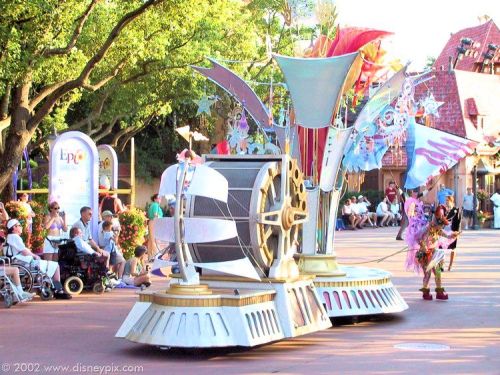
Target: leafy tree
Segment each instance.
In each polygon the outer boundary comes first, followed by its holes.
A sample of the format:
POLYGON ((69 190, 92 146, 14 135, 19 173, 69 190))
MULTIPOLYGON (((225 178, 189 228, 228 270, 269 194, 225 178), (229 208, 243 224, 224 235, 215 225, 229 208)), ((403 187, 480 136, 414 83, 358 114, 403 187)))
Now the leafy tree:
MULTIPOLYGON (((179 126, 188 124, 199 127, 199 119, 193 118, 197 108, 193 102, 205 93, 206 80, 189 69, 189 64, 205 64, 204 56, 251 62, 245 65, 230 66, 249 81, 281 82, 283 78, 270 59, 266 47, 266 35, 272 40, 273 52, 290 53, 303 28, 290 25, 291 2, 283 0, 256 0, 248 3, 236 0, 69 0, 36 0, 24 1, 0 0, 0 129, 2 133, 0 148, 0 189, 7 193, 12 174, 19 163, 23 149, 32 140, 31 149, 42 147, 52 130, 81 130, 98 142, 106 142, 122 150, 131 137, 151 126, 153 137, 143 137, 145 151, 158 150, 158 156, 173 148, 172 116, 176 116, 179 126), (148 142, 156 143, 153 148, 148 142)), ((268 86, 256 86, 256 90, 267 102, 270 98, 268 86)), ((285 95, 283 88, 277 87, 274 92, 274 101, 285 95)), ((205 126, 213 128, 216 118, 208 118, 205 126)))
POLYGON ((430 68, 428 69, 432 68, 436 60, 436 57, 428 56, 427 55, 425 66, 425 68, 430 68))
POLYGON ((85 90, 96 91, 113 79, 133 58, 139 51, 134 50, 141 41, 128 37, 127 28, 134 21, 153 8, 158 8, 167 13, 172 6, 171 2, 160 0, 134 1, 107 1, 93 0, 84 2, 80 1, 34 0, 28 2, 20 1, 2 0, 0 4, 2 10, 0 21, 0 76, 4 77, 1 89, 2 101, 11 104, 1 106, 5 112, 0 115, 3 119, 0 126, 7 129, 5 141, 1 150, 2 164, 0 164, 0 190, 5 189, 9 184, 11 177, 21 158, 22 152, 46 117, 52 113, 59 106, 63 107, 73 100, 78 91, 85 90))

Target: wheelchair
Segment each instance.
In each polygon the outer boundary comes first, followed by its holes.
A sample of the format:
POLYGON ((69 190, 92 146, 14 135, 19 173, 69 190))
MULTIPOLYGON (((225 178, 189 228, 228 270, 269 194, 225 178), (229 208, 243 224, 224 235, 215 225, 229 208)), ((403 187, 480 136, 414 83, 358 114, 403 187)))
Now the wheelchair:
POLYGON ((50 300, 54 296, 52 279, 44 272, 40 270, 35 261, 28 263, 17 261, 13 256, 10 246, 6 244, 3 249, 4 256, 10 261, 11 265, 18 268, 22 287, 24 291, 31 293, 35 293, 44 301, 50 300))
POLYGON ((13 283, 5 272, 4 267, 10 265, 10 260, 6 257, 0 257, 0 297, 1 295, 3 300, 5 308, 9 308, 13 305, 17 304, 19 300, 19 297, 16 292, 13 283))
POLYGON ((106 288, 110 287, 109 279, 107 275, 107 269, 105 265, 97 260, 93 255, 79 254, 74 242, 70 240, 65 243, 59 245, 59 264, 61 275, 61 280, 65 292, 71 295, 79 295, 84 289, 91 290, 97 294, 103 294, 106 288))

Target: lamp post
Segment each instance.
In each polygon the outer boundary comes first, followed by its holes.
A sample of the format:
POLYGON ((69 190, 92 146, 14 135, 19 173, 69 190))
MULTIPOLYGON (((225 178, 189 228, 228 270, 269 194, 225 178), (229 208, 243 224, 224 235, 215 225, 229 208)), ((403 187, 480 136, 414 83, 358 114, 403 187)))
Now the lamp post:
POLYGON ((473 208, 474 206, 473 215, 473 229, 477 231, 480 227, 479 226, 477 212, 477 164, 475 164, 473 168, 473 208))
POLYGON ((478 220, 477 211, 477 166, 480 158, 475 149, 472 155, 474 164, 472 172, 473 176, 473 182, 472 186, 473 192, 473 229, 476 230, 480 229, 478 220))
POLYGON ((57 131, 55 127, 53 127, 52 132, 47 138, 47 142, 49 147, 49 155, 52 150, 52 148, 58 136, 57 131))
POLYGON ((494 61, 497 54, 497 52, 499 48, 500 47, 496 45, 491 43, 487 45, 487 50, 483 55, 483 60, 481 70, 481 72, 485 72, 486 67, 489 66, 490 68, 489 74, 494 74, 494 61))
POLYGON ((461 38, 460 43, 460 47, 459 45, 456 49, 456 57, 453 63, 453 64, 452 68, 455 69, 458 62, 460 60, 466 55, 469 53, 468 51, 473 48, 474 42, 472 39, 468 38, 461 38))

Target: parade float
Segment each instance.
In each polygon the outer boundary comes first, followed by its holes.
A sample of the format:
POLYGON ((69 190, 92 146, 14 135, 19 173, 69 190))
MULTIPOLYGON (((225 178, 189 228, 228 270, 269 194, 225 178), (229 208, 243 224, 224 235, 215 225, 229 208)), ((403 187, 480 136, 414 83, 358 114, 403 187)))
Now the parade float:
MULTIPOLYGON (((299 161, 291 155, 290 128, 276 130, 282 153, 277 155, 206 155, 204 164, 198 165, 188 156, 180 164, 170 167, 163 173, 160 191, 161 195, 175 195, 177 203, 174 217, 159 219, 155 224, 155 236, 163 241, 175 243, 179 272, 173 276, 168 291, 141 292, 137 302, 116 335, 135 342, 168 347, 252 346, 317 331, 332 326, 328 317, 400 311, 407 306, 392 285, 388 274, 378 270, 350 268, 346 270, 337 265, 333 245, 333 230, 340 191, 318 194, 319 186, 311 185, 306 189, 299 161), (325 247, 318 246, 318 221, 327 227, 327 235, 321 241, 325 247), (341 314, 332 313, 332 301, 337 301, 341 314), (344 298, 351 311, 342 310, 340 298, 344 298), (320 216, 320 204, 328 208, 320 216), (357 297, 352 294, 366 293, 366 297, 357 297)), ((257 112, 251 104, 257 97, 240 78, 213 61, 214 69, 196 68, 208 76, 218 69, 228 81, 227 88, 259 125, 270 118, 265 106, 257 99, 257 112)), ((339 99, 349 70, 358 57, 356 52, 345 57, 325 59, 325 75, 333 72, 333 78, 340 81, 327 98, 329 117, 339 99), (337 73, 339 62, 345 66, 337 73)), ((329 135, 330 143, 327 153, 338 152, 331 156, 325 169, 334 174, 328 178, 335 182, 342 152, 341 146, 333 146, 339 138, 344 143, 346 138, 329 135)), ((184 135, 189 141, 197 134, 184 130, 184 135)))
POLYGON ((169 288, 165 291, 139 293, 139 298, 116 335, 135 342, 167 347, 190 347, 253 346, 321 330, 332 326, 315 289, 312 276, 301 276, 293 257, 296 249, 295 241, 300 225, 307 217, 304 182, 295 162, 287 155, 263 155, 255 157, 210 157, 201 165, 191 151, 186 151, 179 164, 169 167, 163 174, 160 189, 161 195, 174 194, 177 202, 174 217, 162 218, 155 223, 156 237, 164 241, 174 243, 179 274, 173 275, 169 288))
MULTIPOLYGON (((413 98, 414 86, 429 78, 422 76, 407 76, 405 66, 390 76, 363 105, 354 123, 348 126, 347 96, 354 91, 353 106, 380 69, 377 58, 380 54, 380 46, 359 52, 360 48, 387 34, 383 31, 349 28, 338 31, 335 40, 321 38, 300 57, 271 56, 283 73, 290 99, 288 107, 283 105, 276 121, 272 108, 267 108, 246 81, 214 59, 209 59, 211 67, 192 67, 226 92, 238 105, 229 115, 227 138, 216 146, 215 153, 199 158, 191 150, 192 140, 204 140, 203 136, 184 127, 176 130, 189 142, 189 150, 180 154, 179 164, 169 167, 162 176, 160 195, 175 195, 177 203, 174 218, 156 219, 155 238, 175 245, 175 261, 169 260, 180 271, 171 275, 170 287, 165 291, 139 292, 139 298, 115 336, 135 342, 166 347, 190 347, 253 346, 318 331, 332 326, 328 318, 403 312, 408 306, 392 283, 390 273, 380 269, 338 265, 335 249, 335 227, 340 199, 346 188, 345 174, 380 168, 382 157, 389 148, 406 148, 410 168, 426 171, 425 178, 409 169, 408 184, 422 184, 438 170, 451 166, 447 161, 462 157, 460 147, 440 147, 438 151, 448 153, 429 170, 420 158, 426 155, 436 156, 435 145, 426 142, 431 139, 447 142, 453 137, 415 123, 416 112, 421 106, 426 111, 436 111, 437 103, 430 99, 420 106, 413 98), (250 137, 247 115, 252 118, 256 137, 250 137)), ((202 98, 198 112, 206 112, 217 99, 216 95, 202 98)), ((456 138, 450 144, 465 144, 456 138)))

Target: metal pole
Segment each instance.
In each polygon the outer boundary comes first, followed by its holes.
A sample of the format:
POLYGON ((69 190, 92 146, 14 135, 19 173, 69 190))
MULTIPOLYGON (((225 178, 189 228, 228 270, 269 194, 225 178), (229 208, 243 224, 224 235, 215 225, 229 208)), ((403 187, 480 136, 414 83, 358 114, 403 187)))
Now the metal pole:
POLYGON ((130 205, 133 209, 135 206, 135 194, 136 190, 135 171, 135 140, 133 136, 131 139, 131 146, 130 167, 130 180, 131 188, 130 205))
POLYGON ((454 192, 455 202, 459 201, 458 200, 458 179, 459 181, 458 171, 459 163, 458 163, 453 167, 454 173, 453 177, 454 179, 454 192))
POLYGON ((475 164, 473 168, 473 219, 473 229, 478 231, 479 227, 479 226, 477 214, 477 164, 475 164))
POLYGON ((176 189, 176 202, 174 214, 174 226, 175 246, 178 260, 179 270, 182 278, 185 283, 189 281, 183 252, 184 238, 183 208, 183 197, 182 193, 185 181, 187 171, 189 167, 189 162, 187 158, 184 165, 179 164, 178 168, 182 168, 181 174, 178 178, 176 189))

